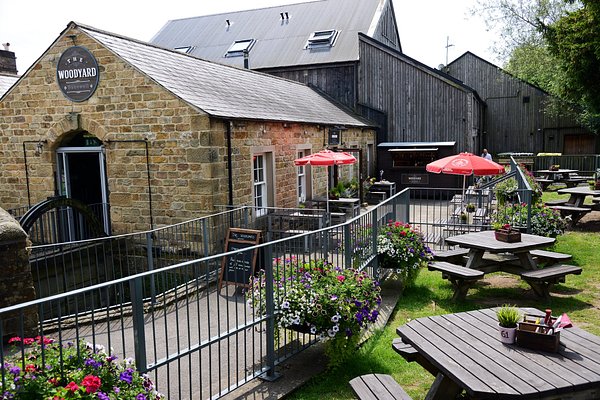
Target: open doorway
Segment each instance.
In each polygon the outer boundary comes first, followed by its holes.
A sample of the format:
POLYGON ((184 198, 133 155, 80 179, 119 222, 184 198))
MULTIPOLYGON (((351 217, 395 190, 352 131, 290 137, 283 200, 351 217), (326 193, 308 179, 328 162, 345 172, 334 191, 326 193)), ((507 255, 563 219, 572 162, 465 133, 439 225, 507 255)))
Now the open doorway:
POLYGON ((106 169, 104 153, 104 149, 100 140, 86 132, 79 132, 74 136, 64 139, 57 151, 57 172, 58 194, 78 200, 88 206, 103 224, 105 233, 110 235, 110 225, 108 201, 108 193, 106 179, 106 169))

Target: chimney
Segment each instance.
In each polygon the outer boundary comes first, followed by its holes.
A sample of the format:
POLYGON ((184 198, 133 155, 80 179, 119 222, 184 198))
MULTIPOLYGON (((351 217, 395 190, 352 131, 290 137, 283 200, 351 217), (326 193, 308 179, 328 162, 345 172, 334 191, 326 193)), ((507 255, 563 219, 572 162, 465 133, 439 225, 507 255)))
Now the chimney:
POLYGON ((2 43, 4 50, 0 50, 0 73, 5 73, 13 75, 17 75, 18 73, 16 65, 16 58, 14 52, 9 51, 10 43, 2 43))

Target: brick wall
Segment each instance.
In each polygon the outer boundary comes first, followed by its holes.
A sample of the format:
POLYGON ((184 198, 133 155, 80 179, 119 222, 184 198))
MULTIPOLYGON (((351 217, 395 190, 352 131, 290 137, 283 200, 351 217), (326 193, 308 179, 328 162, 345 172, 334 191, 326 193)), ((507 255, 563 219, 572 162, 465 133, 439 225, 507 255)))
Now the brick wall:
MULTIPOLYGON (((0 207, 0 269, 2 273, 0 280, 0 308, 35 300, 35 293, 29 260, 29 252, 26 248, 28 241, 27 236, 15 219, 0 207)), ((25 308, 22 314, 18 311, 6 313, 0 315, 2 326, 3 340, 13 336, 36 336, 38 319, 37 307, 25 308)))
MULTIPOLYGON (((170 224, 213 212, 216 206, 228 204, 227 149, 226 145, 228 121, 212 118, 187 104, 117 57, 94 40, 75 29, 67 32, 57 41, 0 104, 0 155, 4 161, 0 173, 0 207, 11 208, 36 203, 55 194, 56 150, 64 139, 81 130, 86 131, 103 141, 105 148, 107 181, 113 231, 118 233, 144 230, 150 228, 150 214, 145 144, 147 139, 154 226, 170 224), (62 52, 74 44, 69 34, 76 34, 76 44, 87 48, 97 59, 100 69, 99 87, 90 99, 80 103, 71 102, 63 96, 56 84, 56 65, 62 52), (27 193, 23 144, 27 160, 30 200, 27 193), (44 141, 42 152, 35 151, 39 140, 44 141), (124 144, 123 140, 139 140, 124 144)), ((296 169, 293 165, 297 147, 309 144, 313 152, 324 148, 324 127, 307 124, 291 124, 286 128, 281 122, 236 122, 232 126, 234 193, 234 205, 252 204, 252 150, 264 146, 273 148, 275 167, 275 206, 297 205, 296 182, 296 169)), ((347 137, 361 145, 374 140, 373 131, 349 130, 347 137)), ((325 187, 325 168, 315 168, 315 190, 325 187)))

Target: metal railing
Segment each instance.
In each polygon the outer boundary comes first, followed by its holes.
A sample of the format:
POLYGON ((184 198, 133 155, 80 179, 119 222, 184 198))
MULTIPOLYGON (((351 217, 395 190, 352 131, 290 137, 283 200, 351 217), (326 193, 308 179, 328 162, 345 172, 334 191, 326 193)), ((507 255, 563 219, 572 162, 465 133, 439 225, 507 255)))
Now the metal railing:
MULTIPOLYGON (((376 241, 379 228, 390 220, 409 222, 422 232, 433 250, 445 248, 444 238, 459 233, 489 228, 489 216, 497 206, 490 191, 479 189, 462 194, 460 190, 406 189, 396 195, 346 222, 330 227, 321 225, 319 211, 273 209, 257 219, 251 207, 244 207, 180 224, 135 234, 32 248, 32 269, 39 300, 0 309, 0 333, 1 337, 33 335, 51 336, 62 342, 82 340, 112 348, 117 357, 135 357, 137 368, 150 374, 161 392, 173 399, 204 399, 221 397, 257 377, 275 379, 275 367, 281 362, 309 346, 316 340, 314 336, 287 330, 278 335, 272 291, 266 291, 267 313, 259 316, 247 306, 248 294, 236 276, 221 280, 221 266, 227 258, 257 251, 257 268, 263 269, 268 277, 272 276, 274 261, 294 258, 302 262, 326 260, 340 267, 363 269, 377 278, 383 275, 378 266, 376 241), (224 252, 228 227, 260 229, 267 242, 230 252, 224 252), (455 210, 466 203, 486 212, 469 211, 465 221, 455 210), (39 319, 30 330, 27 310, 37 311, 39 319)), ((9 379, 8 372, 2 369, 2 385, 9 379)), ((526 188, 518 190, 518 196, 525 196, 526 188)), ((2 343, 1 354, 8 354, 2 343)))

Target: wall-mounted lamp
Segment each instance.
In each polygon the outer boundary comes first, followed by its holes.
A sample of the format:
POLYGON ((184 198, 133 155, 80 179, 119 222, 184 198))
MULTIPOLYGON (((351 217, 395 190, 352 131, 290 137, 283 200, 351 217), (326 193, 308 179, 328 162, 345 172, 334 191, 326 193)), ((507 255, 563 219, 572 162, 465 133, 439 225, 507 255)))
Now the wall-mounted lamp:
POLYGON ((37 142, 34 155, 35 154, 36 156, 40 156, 43 150, 44 146, 44 144, 48 141, 44 140, 41 140, 37 142))

